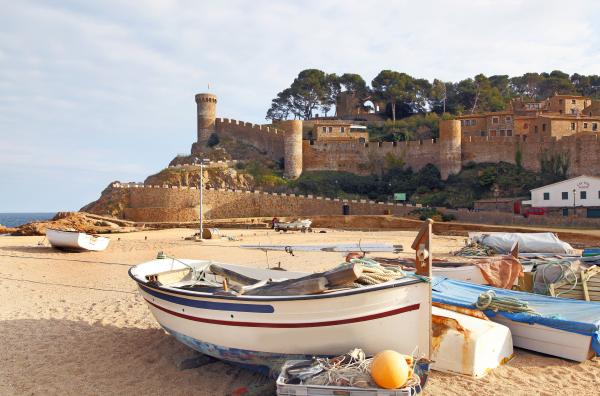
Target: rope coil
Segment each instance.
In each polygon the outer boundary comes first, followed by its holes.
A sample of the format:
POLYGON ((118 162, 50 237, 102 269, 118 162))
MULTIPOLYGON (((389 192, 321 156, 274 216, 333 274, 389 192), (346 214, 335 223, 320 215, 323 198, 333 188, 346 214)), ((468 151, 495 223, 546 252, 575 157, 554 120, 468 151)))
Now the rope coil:
POLYGON ((483 311, 488 309, 495 312, 502 311, 512 313, 516 313, 527 312, 536 315, 540 315, 536 311, 529 307, 527 302, 519 300, 520 299, 509 297, 497 297, 495 291, 489 290, 480 294, 475 304, 476 308, 483 311))

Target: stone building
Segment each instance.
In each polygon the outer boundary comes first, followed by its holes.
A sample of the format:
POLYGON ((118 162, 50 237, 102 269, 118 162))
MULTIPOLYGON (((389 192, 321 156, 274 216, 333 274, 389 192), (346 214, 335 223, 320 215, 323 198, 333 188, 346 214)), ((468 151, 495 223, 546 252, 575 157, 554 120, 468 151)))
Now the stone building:
POLYGON ((329 121, 316 121, 313 126, 311 137, 312 139, 320 141, 356 141, 364 143, 369 141, 369 134, 366 126, 360 125, 356 125, 350 122, 335 120, 329 121))
POLYGON ((259 125, 226 118, 216 118, 216 95, 199 93, 196 97, 197 113, 197 141, 192 144, 192 155, 199 155, 204 152, 209 136, 215 134, 224 140, 240 142, 256 148, 258 152, 274 160, 283 161, 285 178, 298 178, 303 171, 343 171, 363 175, 382 173, 386 158, 394 157, 416 171, 430 163, 438 168, 443 179, 459 172, 466 164, 473 163, 519 162, 526 170, 541 171, 540 154, 561 155, 569 160, 568 176, 577 176, 583 174, 600 175, 600 113, 597 103, 586 98, 567 95, 556 95, 544 101, 535 102, 515 101, 509 111, 461 116, 453 120, 441 120, 439 138, 396 142, 369 142, 367 132, 353 131, 361 121, 320 119, 307 122, 296 120, 283 121, 273 125, 259 125))
POLYGON ((511 104, 511 108, 506 111, 467 115, 457 117, 461 122, 462 136, 480 136, 501 137, 520 136, 534 139, 553 137, 560 138, 582 132, 598 132, 600 123, 600 103, 589 98, 581 96, 557 94, 543 101, 528 101, 521 99, 514 100, 511 104))

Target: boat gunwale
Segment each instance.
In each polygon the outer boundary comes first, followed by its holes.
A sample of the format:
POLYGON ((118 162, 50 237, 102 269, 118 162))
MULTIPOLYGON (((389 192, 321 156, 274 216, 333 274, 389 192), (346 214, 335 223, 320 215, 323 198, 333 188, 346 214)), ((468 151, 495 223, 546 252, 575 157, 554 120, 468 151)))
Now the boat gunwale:
POLYGON ((158 292, 178 294, 183 296, 190 297, 208 298, 212 299, 255 302, 286 301, 304 300, 345 297, 351 295, 366 293, 370 292, 413 285, 420 283, 430 283, 419 279, 414 279, 401 282, 397 280, 376 285, 339 291, 331 293, 304 295, 282 296, 246 296, 242 295, 236 296, 230 296, 216 295, 204 292, 194 292, 180 289, 151 285, 147 282, 142 281, 132 274, 132 270, 137 266, 133 266, 128 270, 128 274, 137 284, 141 288, 145 287, 158 292))
POLYGON ((97 238, 102 238, 110 240, 110 238, 102 236, 98 234, 92 234, 79 231, 75 230, 64 230, 48 227, 46 227, 46 231, 50 230, 51 231, 66 233, 74 233, 81 234, 94 237, 97 238))

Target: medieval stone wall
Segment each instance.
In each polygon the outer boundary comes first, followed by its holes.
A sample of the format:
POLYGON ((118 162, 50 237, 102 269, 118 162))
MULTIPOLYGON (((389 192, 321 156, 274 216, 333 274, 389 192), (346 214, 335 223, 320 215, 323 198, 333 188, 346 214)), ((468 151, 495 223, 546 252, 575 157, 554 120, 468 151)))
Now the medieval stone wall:
POLYGON ((222 137, 234 139, 255 147, 274 159, 279 159, 284 157, 284 131, 280 129, 270 127, 266 127, 256 124, 224 118, 217 118, 215 121, 215 131, 222 137))
POLYGON ((402 161, 407 165, 417 170, 430 163, 439 167, 439 146, 435 140, 423 140, 419 141, 387 142, 372 142, 368 143, 350 142, 333 142, 303 141, 303 158, 304 170, 330 170, 343 171, 365 175, 380 172, 385 164, 386 154, 402 161))
MULTIPOLYGON (((351 215, 376 215, 389 214, 404 215, 415 209, 415 206, 370 201, 366 200, 344 200, 321 197, 287 194, 278 194, 234 190, 214 189, 206 189, 203 195, 203 203, 204 215, 206 219, 214 219, 246 217, 338 215, 343 214, 343 205, 348 205, 351 215)), ((194 187, 158 186, 146 186, 142 184, 116 184, 112 187, 126 189, 129 193, 129 205, 124 210, 124 219, 142 222, 190 222, 197 221, 199 216, 199 190, 194 187)))
POLYGON ((464 137, 462 143, 462 162, 463 166, 469 162, 481 163, 486 162, 503 162, 515 163, 517 150, 521 150, 523 168, 534 171, 540 171, 540 157, 544 149, 553 154, 561 153, 566 154, 570 163, 568 171, 570 177, 584 174, 591 175, 600 175, 600 139, 597 134, 586 133, 577 135, 566 136, 560 139, 550 138, 537 141, 533 140, 525 140, 521 137, 464 137))

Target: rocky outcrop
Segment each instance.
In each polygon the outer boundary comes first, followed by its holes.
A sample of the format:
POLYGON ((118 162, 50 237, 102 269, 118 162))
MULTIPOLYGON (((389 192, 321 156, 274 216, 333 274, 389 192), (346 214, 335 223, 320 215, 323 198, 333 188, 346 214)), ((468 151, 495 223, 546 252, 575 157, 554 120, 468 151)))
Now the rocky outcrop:
MULTIPOLYGON (((256 188, 256 184, 252 176, 246 173, 238 172, 235 168, 223 167, 204 167, 204 182, 206 188, 217 188, 234 189, 251 190, 256 188)), ((190 186, 198 186, 200 173, 198 166, 185 166, 166 168, 156 174, 149 176, 144 182, 145 185, 149 185, 190 186)))
POLYGON ((102 217, 91 214, 79 212, 58 212, 52 220, 28 223, 21 226, 12 231, 10 235, 22 236, 41 235, 45 235, 46 229, 49 228, 64 230, 78 231, 93 234, 120 232, 126 232, 136 230, 132 223, 116 219, 102 217))
POLYGON ((126 190, 112 187, 114 183, 120 183, 116 181, 109 184, 109 186, 103 190, 99 199, 81 208, 80 211, 100 215, 106 215, 118 218, 122 218, 124 209, 129 206, 129 195, 126 190))

